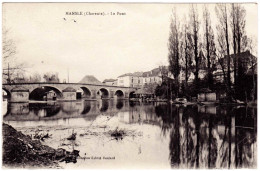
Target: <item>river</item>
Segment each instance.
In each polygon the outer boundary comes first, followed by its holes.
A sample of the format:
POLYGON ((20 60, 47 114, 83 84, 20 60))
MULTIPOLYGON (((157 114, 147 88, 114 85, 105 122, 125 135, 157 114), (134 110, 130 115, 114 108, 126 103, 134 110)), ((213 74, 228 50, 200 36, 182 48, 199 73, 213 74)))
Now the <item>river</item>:
POLYGON ((64 148, 68 150, 76 149, 80 151, 80 157, 76 163, 59 163, 64 168, 87 168, 110 169, 114 168, 121 169, 142 169, 199 168, 256 168, 257 158, 257 108, 241 106, 209 106, 191 105, 187 106, 177 105, 169 105, 165 103, 130 103, 126 101, 105 100, 93 101, 77 100, 79 101, 67 102, 29 103, 11 103, 3 102, 3 121, 18 130, 33 137, 36 134, 48 134, 51 138, 46 138, 42 143, 55 148, 64 148), (126 134, 121 138, 116 138, 111 136, 111 132, 115 130, 122 130, 126 134), (66 140, 73 133, 77 133, 76 140, 66 140))

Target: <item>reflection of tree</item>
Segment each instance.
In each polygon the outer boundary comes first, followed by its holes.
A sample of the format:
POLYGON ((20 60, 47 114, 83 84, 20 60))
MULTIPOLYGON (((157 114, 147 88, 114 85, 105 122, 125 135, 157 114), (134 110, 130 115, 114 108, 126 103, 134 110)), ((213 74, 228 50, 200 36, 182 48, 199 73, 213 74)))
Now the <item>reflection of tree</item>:
POLYGON ((215 136, 213 135, 213 131, 215 131, 215 130, 214 126, 213 128, 214 122, 215 121, 212 115, 210 115, 209 120, 209 124, 208 128, 209 132, 208 149, 209 152, 208 157, 208 168, 214 168, 216 167, 217 153, 218 155, 217 144, 217 140, 215 136))
POLYGON ((217 115, 211 115, 203 113, 199 113, 197 106, 178 107, 167 105, 159 105, 155 107, 156 116, 163 118, 162 119, 161 129, 165 136, 169 130, 170 134, 170 139, 169 148, 170 152, 169 156, 172 167, 177 168, 232 168, 233 166, 250 168, 256 166, 253 165, 255 161, 254 152, 256 137, 256 133, 253 126, 255 122, 256 116, 252 114, 254 110, 250 110, 243 108, 236 109, 233 107, 221 107, 221 111, 218 111, 217 115), (237 144, 234 146, 231 144, 237 144))
POLYGON ((161 126, 161 129, 164 136, 165 136, 167 132, 171 129, 172 125, 171 126, 172 120, 172 113, 170 112, 171 108, 171 106, 169 105, 159 105, 155 107, 155 112, 157 116, 157 117, 161 117, 163 122, 161 126))
POLYGON ((256 152, 256 149, 254 149, 254 145, 256 142, 256 134, 255 129, 256 125, 255 124, 256 116, 254 115, 255 109, 241 108, 239 108, 235 110, 236 116, 236 127, 237 125, 235 132, 236 132, 235 141, 236 145, 235 149, 236 157, 235 156, 236 167, 240 168, 243 167, 250 168, 255 167, 254 162, 255 159, 254 152, 256 152))
POLYGON ((180 125, 179 119, 180 121, 179 114, 179 108, 177 107, 171 107, 172 111, 170 112, 173 113, 174 117, 173 122, 173 126, 171 130, 170 137, 170 146, 169 144, 170 152, 170 159, 172 168, 175 168, 179 167, 180 163, 180 133, 179 129, 180 125))

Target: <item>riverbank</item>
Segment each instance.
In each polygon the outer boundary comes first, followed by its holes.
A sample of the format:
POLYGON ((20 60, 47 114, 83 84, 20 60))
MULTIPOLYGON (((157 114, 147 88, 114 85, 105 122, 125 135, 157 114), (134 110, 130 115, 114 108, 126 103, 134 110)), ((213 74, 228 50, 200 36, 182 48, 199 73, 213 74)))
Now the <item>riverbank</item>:
POLYGON ((60 168, 58 162, 66 161, 67 162, 77 162, 77 158, 80 152, 75 150, 71 152, 66 151, 65 149, 59 148, 57 150, 45 145, 41 144, 40 140, 33 140, 30 136, 22 134, 22 133, 17 131, 11 126, 3 123, 2 132, 3 130, 3 167, 6 168, 60 168))

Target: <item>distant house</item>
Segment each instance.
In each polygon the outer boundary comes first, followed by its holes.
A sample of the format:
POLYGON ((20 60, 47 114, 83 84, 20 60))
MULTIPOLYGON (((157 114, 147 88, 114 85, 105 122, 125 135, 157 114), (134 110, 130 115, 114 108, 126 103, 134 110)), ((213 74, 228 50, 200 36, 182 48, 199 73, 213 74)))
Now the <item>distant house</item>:
POLYGON ((124 74, 119 76, 118 78, 117 85, 120 86, 132 87, 141 88, 146 84, 154 83, 159 84, 163 83, 162 82, 162 76, 161 72, 159 68, 156 68, 150 71, 144 72, 137 72, 124 74))
POLYGON ((117 86, 117 79, 105 79, 102 83, 106 84, 107 85, 117 86))
POLYGON ((137 73, 130 73, 124 74, 119 76, 118 79, 117 85, 119 86, 132 87, 136 87, 140 88, 143 84, 143 80, 142 76, 139 72, 137 73))
MULTIPOLYGON (((236 66, 237 72, 239 67, 240 68, 241 68, 243 73, 245 74, 249 74, 252 73, 252 67, 253 67, 257 65, 257 58, 248 51, 246 51, 239 54, 231 54, 230 57, 230 62, 231 78, 231 82, 234 82, 234 70, 236 66), (234 59, 236 59, 237 63, 235 67, 234 65, 234 59)), ((222 67, 219 65, 217 68, 217 70, 213 72, 214 79, 220 82, 224 82, 224 77, 222 67)), ((220 61, 222 64, 225 72, 227 73, 227 62, 228 56, 224 56, 220 61)), ((257 70, 256 66, 254 70, 254 71, 256 75, 257 70)))
POLYGON ((160 84, 162 83, 162 76, 161 72, 159 68, 156 68, 150 71, 146 72, 145 72, 142 74, 143 78, 143 84, 155 83, 160 84))
POLYGON ((52 90, 46 93, 48 94, 46 96, 47 100, 56 100, 56 96, 57 96, 55 92, 52 90))

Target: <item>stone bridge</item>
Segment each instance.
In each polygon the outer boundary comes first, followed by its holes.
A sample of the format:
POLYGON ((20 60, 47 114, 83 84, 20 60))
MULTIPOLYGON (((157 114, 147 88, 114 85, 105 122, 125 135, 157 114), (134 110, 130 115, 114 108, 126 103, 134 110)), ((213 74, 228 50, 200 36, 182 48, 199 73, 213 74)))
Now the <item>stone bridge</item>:
POLYGON ((52 97, 56 97, 54 99, 67 101, 76 100, 79 93, 82 98, 91 99, 118 99, 116 98, 124 99, 128 99, 130 95, 136 91, 136 88, 128 87, 113 86, 101 84, 94 84, 74 83, 16 83, 12 84, 2 84, 2 88, 7 94, 9 102, 27 102, 30 100, 34 100, 33 97, 37 96, 41 90, 47 92, 46 96, 46 99, 50 99, 53 100, 52 97), (48 92, 52 92, 51 96, 48 92))

